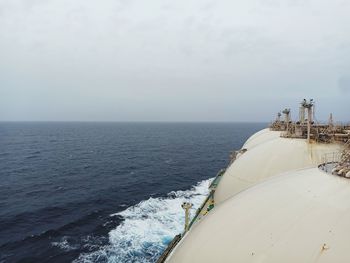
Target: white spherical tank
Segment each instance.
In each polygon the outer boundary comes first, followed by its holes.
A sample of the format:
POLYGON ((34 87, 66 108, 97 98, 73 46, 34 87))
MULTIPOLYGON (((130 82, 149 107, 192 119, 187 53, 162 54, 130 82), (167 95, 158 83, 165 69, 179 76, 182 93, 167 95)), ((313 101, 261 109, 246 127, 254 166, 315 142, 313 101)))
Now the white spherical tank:
POLYGON ((304 139, 300 139, 282 138, 275 132, 263 130, 262 132, 248 140, 244 147, 247 147, 247 151, 239 156, 230 166, 226 171, 217 188, 214 197, 215 203, 218 204, 245 189, 272 176, 288 171, 303 168, 315 166, 323 162, 324 155, 335 152, 340 152, 344 147, 340 144, 333 143, 331 144, 309 143, 304 139))
POLYGON ((262 130, 257 132, 254 134, 249 138, 247 140, 244 144, 242 148, 247 149, 251 149, 256 146, 268 141, 275 139, 280 137, 281 133, 280 131, 272 131, 268 128, 262 130))
POLYGON ((194 225, 189 233, 185 236, 172 253, 166 262, 174 263, 246 262, 273 263, 317 262, 321 263, 350 262, 350 255, 348 245, 350 241, 350 183, 349 179, 325 173, 317 168, 307 169, 289 172, 275 177, 258 184, 238 194, 217 206, 198 224, 194 225))

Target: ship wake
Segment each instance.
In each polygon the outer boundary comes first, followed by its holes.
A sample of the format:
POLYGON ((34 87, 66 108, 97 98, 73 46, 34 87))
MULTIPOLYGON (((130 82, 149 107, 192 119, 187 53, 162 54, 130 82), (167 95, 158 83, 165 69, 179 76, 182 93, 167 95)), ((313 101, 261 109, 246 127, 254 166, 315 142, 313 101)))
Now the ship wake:
POLYGON ((137 262, 148 263, 155 262, 170 242, 174 236, 183 231, 184 223, 184 213, 180 205, 186 201, 194 204, 190 214, 193 216, 196 210, 202 203, 209 192, 208 188, 212 179, 208 179, 200 182, 189 190, 183 191, 175 191, 171 192, 164 198, 150 198, 141 202, 122 211, 110 216, 118 216, 122 218, 123 222, 113 230, 109 232, 109 244, 100 248, 96 251, 82 254, 73 263, 105 262, 112 263, 137 262))

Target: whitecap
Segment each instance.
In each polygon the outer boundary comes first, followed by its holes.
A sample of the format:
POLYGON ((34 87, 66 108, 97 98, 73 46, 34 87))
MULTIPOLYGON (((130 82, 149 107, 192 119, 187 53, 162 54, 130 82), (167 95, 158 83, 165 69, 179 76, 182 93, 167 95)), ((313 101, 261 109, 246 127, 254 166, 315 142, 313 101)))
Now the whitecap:
POLYGON ((65 237, 62 237, 60 241, 54 242, 51 243, 52 246, 57 247, 67 252, 73 250, 74 250, 78 248, 77 246, 72 244, 68 241, 68 237, 67 236, 63 236, 65 237))

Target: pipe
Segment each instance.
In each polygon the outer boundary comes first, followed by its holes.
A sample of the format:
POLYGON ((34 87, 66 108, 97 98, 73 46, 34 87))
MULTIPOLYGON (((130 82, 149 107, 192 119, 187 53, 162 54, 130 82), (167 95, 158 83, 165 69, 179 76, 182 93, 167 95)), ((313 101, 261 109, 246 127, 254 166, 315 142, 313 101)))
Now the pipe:
POLYGON ((311 108, 306 109, 308 110, 308 117, 307 132, 307 140, 309 144, 310 142, 310 136, 311 130, 312 116, 312 112, 311 108))
POLYGON ((299 109, 299 120, 300 124, 303 124, 305 120, 305 109, 302 105, 299 109))
POLYGON ((192 204, 188 202, 185 202, 181 205, 182 207, 185 211, 185 223, 184 232, 186 233, 189 229, 190 213, 189 211, 192 206, 193 206, 192 204))

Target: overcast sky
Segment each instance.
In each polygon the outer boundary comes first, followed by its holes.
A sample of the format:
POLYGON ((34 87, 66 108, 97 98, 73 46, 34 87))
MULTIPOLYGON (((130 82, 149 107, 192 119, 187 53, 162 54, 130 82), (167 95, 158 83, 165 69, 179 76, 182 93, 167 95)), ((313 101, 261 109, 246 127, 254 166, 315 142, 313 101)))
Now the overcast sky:
POLYGON ((296 118, 298 103, 304 98, 314 98, 316 102, 316 118, 325 121, 329 113, 333 112, 335 120, 350 121, 350 0, 142 0, 0 0, 0 120, 105 121, 268 121, 275 117, 275 113, 285 107, 291 107, 296 118))

